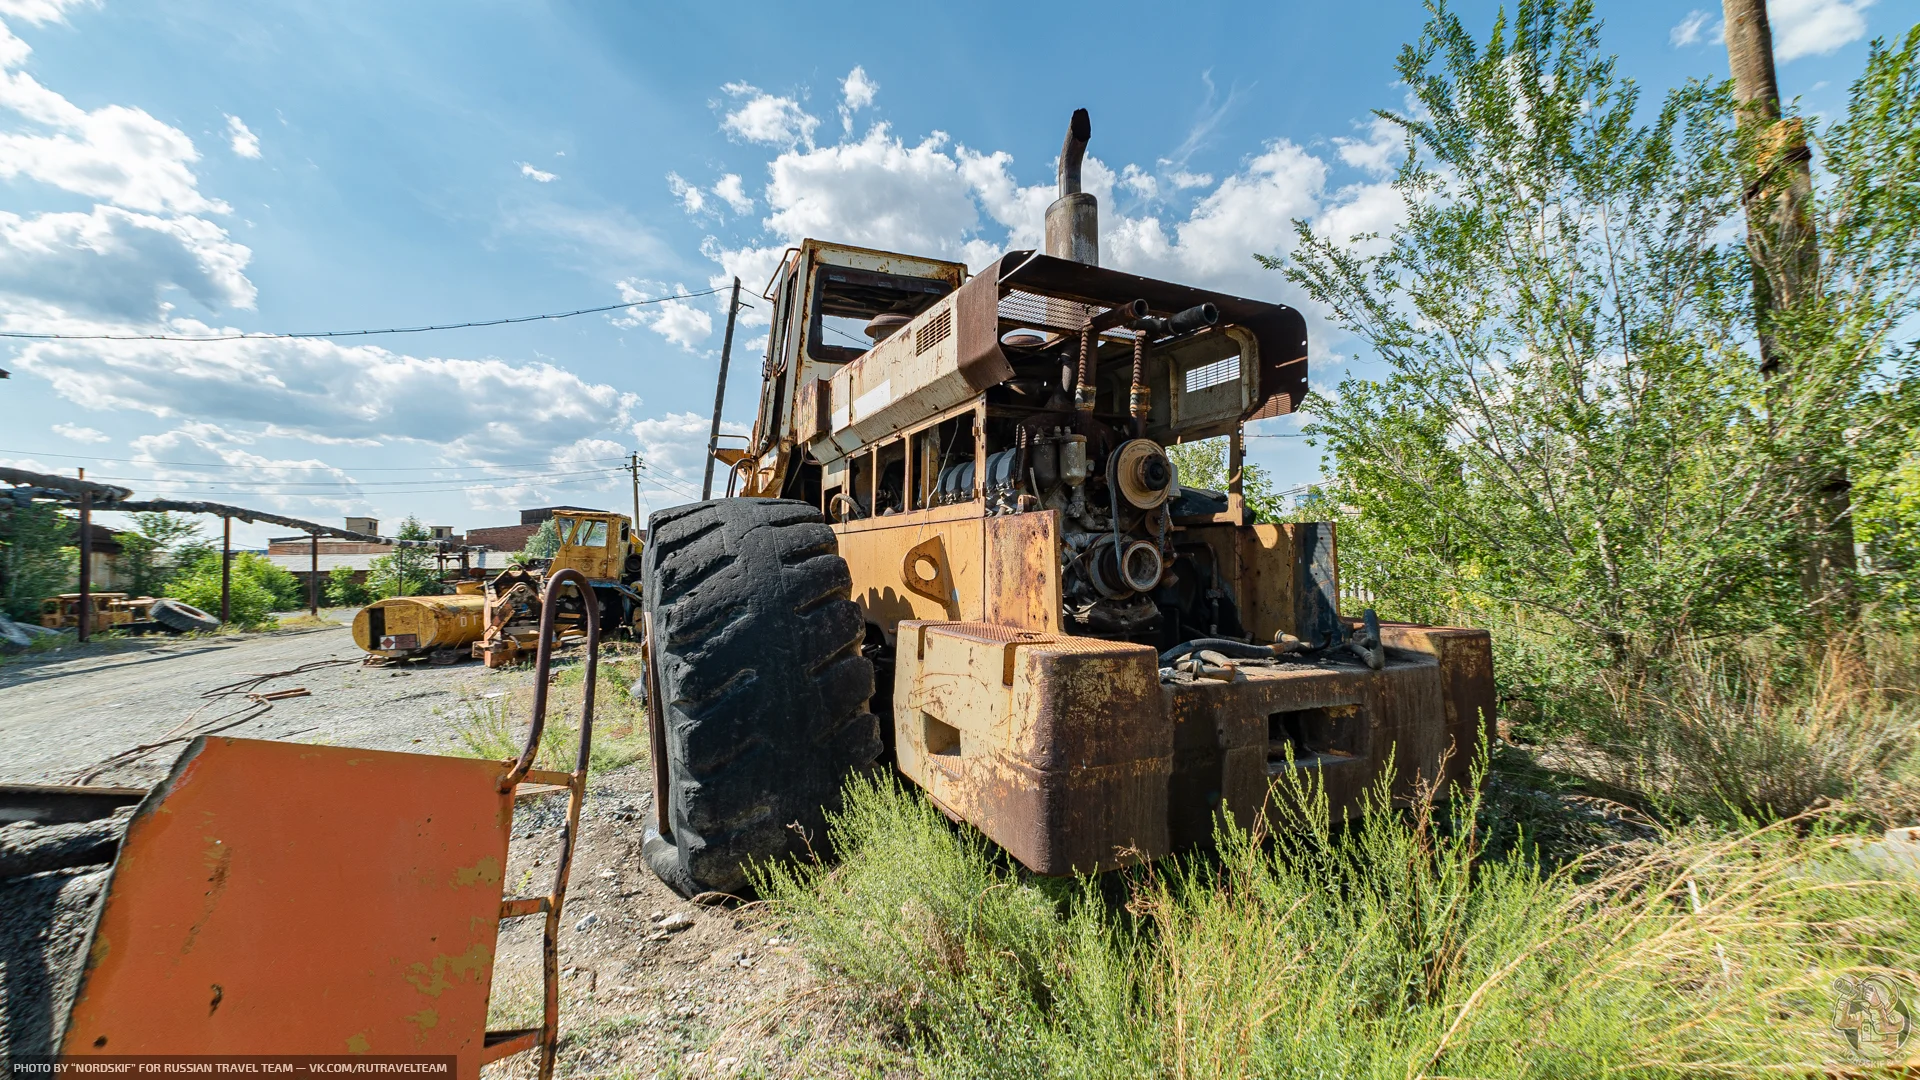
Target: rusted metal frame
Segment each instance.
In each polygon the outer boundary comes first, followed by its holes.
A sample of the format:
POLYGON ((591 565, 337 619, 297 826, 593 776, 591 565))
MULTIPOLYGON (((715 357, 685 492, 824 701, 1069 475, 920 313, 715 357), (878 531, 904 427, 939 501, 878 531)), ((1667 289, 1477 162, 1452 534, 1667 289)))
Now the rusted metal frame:
POLYGON ((659 685, 651 644, 653 640, 650 614, 643 613, 643 635, 642 654, 650 751, 654 775, 654 811, 657 830, 661 837, 671 839, 670 814, 670 782, 664 716, 660 702, 659 685))
MULTIPOLYGON (((77 641, 84 643, 89 641, 92 618, 90 595, 91 589, 91 513, 92 493, 90 489, 83 488, 79 497, 79 574, 78 582, 79 602, 77 629, 77 641)), ((78 470, 80 480, 84 483, 84 468, 78 470)))
POLYGON ((28 784, 0 784, 0 825, 21 821, 49 824, 79 822, 105 818, 121 807, 135 805, 145 796, 147 789, 116 787, 28 784))
POLYGON ((549 783, 564 778, 569 796, 567 818, 551 891, 544 897, 504 899, 501 918, 545 912, 543 932, 543 1019, 541 1028, 509 1032, 488 1032, 483 1061, 489 1061, 538 1046, 540 1050, 539 1080, 552 1080, 557 1044, 559 1008, 558 935, 588 773, 600 637, 599 612, 588 577, 573 569, 562 569, 548 579, 543 597, 540 631, 535 670, 535 697, 529 733, 522 753, 502 777, 500 790, 506 794, 522 783, 549 783), (583 605, 588 635, 580 735, 574 769, 569 773, 532 769, 545 725, 555 623, 560 589, 570 583, 589 601, 583 605))

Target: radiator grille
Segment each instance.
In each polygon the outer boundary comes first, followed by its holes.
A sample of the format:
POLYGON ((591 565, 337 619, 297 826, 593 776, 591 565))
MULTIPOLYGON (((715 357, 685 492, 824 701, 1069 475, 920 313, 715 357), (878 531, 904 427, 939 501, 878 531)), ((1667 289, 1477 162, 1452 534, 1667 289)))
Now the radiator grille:
POLYGON ((917 329, 915 347, 916 355, 923 354, 951 335, 952 326, 952 310, 950 306, 940 311, 931 321, 917 329))

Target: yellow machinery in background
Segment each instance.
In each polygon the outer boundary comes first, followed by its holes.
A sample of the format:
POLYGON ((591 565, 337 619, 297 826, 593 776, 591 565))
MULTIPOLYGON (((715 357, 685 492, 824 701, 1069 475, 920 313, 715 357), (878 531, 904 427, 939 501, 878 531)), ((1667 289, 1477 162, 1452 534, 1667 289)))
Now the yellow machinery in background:
POLYGON ((641 605, 642 540, 628 517, 617 513, 565 510, 553 513, 559 546, 545 567, 512 567, 486 583, 484 631, 472 645, 472 653, 490 667, 506 666, 531 655, 538 648, 546 581, 564 571, 573 570, 587 579, 589 590, 573 584, 556 594, 555 645, 563 645, 584 639, 586 598, 583 592, 591 591, 601 625, 608 634, 623 631, 637 639, 641 605))
POLYGON ((377 601, 357 613, 351 626, 355 644, 372 655, 387 660, 401 660, 424 655, 437 663, 453 663, 466 651, 466 647, 480 639, 484 630, 486 599, 480 595, 466 593, 453 595, 397 597, 377 601))

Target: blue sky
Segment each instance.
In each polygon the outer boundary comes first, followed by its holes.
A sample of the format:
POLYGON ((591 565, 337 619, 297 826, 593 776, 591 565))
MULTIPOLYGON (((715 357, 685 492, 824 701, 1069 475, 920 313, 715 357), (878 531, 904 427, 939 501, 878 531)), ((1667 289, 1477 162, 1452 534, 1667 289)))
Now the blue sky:
MULTIPOLYGON (((1287 250, 1294 217, 1351 233, 1392 223, 1383 170, 1390 153, 1367 110, 1400 105, 1392 61, 1424 19, 1415 2, 1104 5, 1085 27, 1066 5, 794 5, 238 3, 0 0, 0 320, 7 330, 199 334, 218 329, 297 331, 462 321, 585 307, 712 288, 738 273, 756 294, 785 245, 805 235, 983 263, 1006 247, 1034 246, 1067 114, 1089 107, 1106 264, 1303 307, 1309 319, 1316 386, 1370 370, 1365 357, 1251 254, 1287 250)), ((669 506, 696 492, 720 344, 723 298, 709 297, 563 321, 336 342, 14 343, 0 351, 0 463, 118 477, 144 495, 202 496, 325 520, 362 513, 466 528, 514 521, 517 507, 558 503, 629 507, 625 453, 640 450, 646 506, 669 506)), ((1776 0, 1772 7, 1783 90, 1816 111, 1837 110, 1873 36, 1898 34, 1920 14, 1909 0, 1776 0)), ((1714 4, 1601 3, 1607 45, 1650 90, 1726 70, 1714 4)), ((742 325, 728 398, 729 429, 744 430, 756 400, 763 311, 742 325)), ((1319 454, 1296 438, 1251 444, 1284 485, 1316 478, 1319 454)), ((1497 5, 1457 6, 1484 33, 1497 5)), ((1290 417, 1257 426, 1264 435, 1298 430, 1290 417)), ((235 529, 247 544, 281 529, 235 529)))

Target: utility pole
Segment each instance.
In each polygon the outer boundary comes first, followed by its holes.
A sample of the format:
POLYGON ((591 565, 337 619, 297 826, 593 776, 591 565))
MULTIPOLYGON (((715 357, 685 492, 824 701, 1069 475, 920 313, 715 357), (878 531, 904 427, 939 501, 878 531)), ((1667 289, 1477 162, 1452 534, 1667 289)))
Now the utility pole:
MULTIPOLYGON (((1769 380, 1769 399, 1792 398, 1795 374, 1783 360, 1772 323, 1776 314, 1807 300, 1819 287, 1819 251, 1812 216, 1811 154, 1800 119, 1783 119, 1765 0, 1723 0, 1727 49, 1741 123, 1757 155, 1743 200, 1748 224, 1748 244, 1753 262, 1754 303, 1763 377, 1769 380)), ((1804 518, 1802 592, 1813 608, 1851 613, 1855 605, 1851 581, 1856 568, 1850 506, 1850 481, 1837 447, 1818 447, 1832 453, 1831 464, 1822 463, 1812 507, 1804 518)))
POLYGON ((740 307, 739 295, 741 286, 741 280, 736 276, 732 283, 727 321, 717 383, 715 403, 706 458, 702 494, 702 500, 712 499, 713 476, 718 437, 720 432, 721 418, 737 314, 740 307))
MULTIPOLYGON (((90 641, 91 619, 91 495, 83 486, 79 499, 79 561, 78 582, 79 598, 77 618, 77 640, 82 643, 90 641)), ((79 468, 78 473, 79 479, 84 482, 85 476, 84 468, 79 468)))
POLYGON ((309 596, 310 615, 317 618, 318 602, 318 547, 319 533, 310 533, 310 571, 308 592, 309 596))
POLYGON ((232 557, 231 542, 231 516, 223 515, 223 538, 220 619, 223 625, 230 622, 230 581, 232 557))
POLYGON ((639 487, 638 473, 640 464, 640 459, 637 451, 630 453, 629 468, 632 480, 633 509, 632 528, 636 533, 641 527, 639 487))

